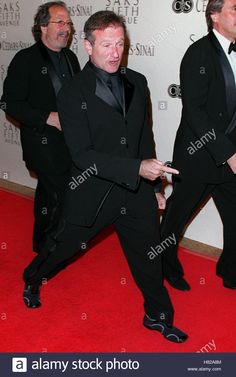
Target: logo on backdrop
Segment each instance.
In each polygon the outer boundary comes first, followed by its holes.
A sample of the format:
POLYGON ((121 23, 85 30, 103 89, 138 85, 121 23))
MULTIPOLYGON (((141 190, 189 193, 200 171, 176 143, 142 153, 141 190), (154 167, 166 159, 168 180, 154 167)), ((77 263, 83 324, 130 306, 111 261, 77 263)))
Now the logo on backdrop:
POLYGON ((139 13, 139 6, 140 0, 106 0, 105 9, 108 10, 113 11, 119 15, 123 16, 125 19, 127 24, 136 24, 138 23, 139 13))
POLYGON ((181 13, 188 13, 195 9, 198 12, 205 12, 207 6, 208 0, 194 0, 196 1, 190 0, 174 0, 172 4, 172 8, 174 12, 178 14, 181 13))
POLYGON ((93 14, 93 10, 91 5, 86 5, 80 6, 82 5, 78 4, 73 6, 68 6, 69 12, 71 17, 80 17, 84 16, 89 17, 93 14))
POLYGON ((181 89, 180 85, 175 84, 171 84, 168 88, 168 93, 171 98, 181 98, 181 89))
POLYGON ((19 146, 21 145, 20 140, 20 133, 19 128, 17 128, 12 124, 8 122, 4 122, 3 125, 3 139, 5 143, 13 145, 17 145, 19 146))
POLYGON ((9 26, 19 26, 20 24, 20 8, 19 1, 2 1, 0 0, 0 26, 8 27, 9 26))
POLYGON ((18 51, 25 48, 30 47, 32 43, 31 42, 19 41, 10 41, 12 42, 7 41, 3 41, 1 42, 0 43, 0 50, 7 51, 18 51))
POLYGON ((151 57, 155 56, 155 46, 152 44, 143 44, 139 42, 136 42, 138 43, 127 45, 125 46, 125 50, 124 54, 126 55, 133 56, 147 56, 151 57))
POLYGON ((194 4, 192 0, 174 0, 172 4, 172 8, 175 13, 187 13, 191 12, 194 6, 194 4))
POLYGON ((4 80, 6 76, 8 66, 4 65, 6 64, 1 64, 0 67, 0 80, 3 81, 4 81, 4 80))
POLYGON ((73 35, 73 38, 71 43, 70 48, 76 55, 78 55, 79 47, 79 37, 76 31, 73 35))

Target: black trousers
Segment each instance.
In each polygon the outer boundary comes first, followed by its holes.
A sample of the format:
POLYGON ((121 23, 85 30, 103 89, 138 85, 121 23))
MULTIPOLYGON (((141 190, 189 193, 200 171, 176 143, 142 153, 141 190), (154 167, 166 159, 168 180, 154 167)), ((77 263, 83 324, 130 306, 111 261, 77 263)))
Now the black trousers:
POLYGON ((35 195, 34 206, 34 219, 33 242, 33 250, 39 253, 41 246, 46 240, 47 234, 57 229, 62 210, 64 194, 66 186, 68 179, 69 172, 60 175, 47 173, 39 171, 36 172, 38 179, 35 195))
POLYGON ((48 279, 57 273, 69 263, 79 250, 84 250, 90 240, 94 238, 97 234, 107 226, 113 224, 117 233, 132 274, 136 283, 143 295, 145 312, 151 317, 172 324, 173 320, 173 308, 167 291, 163 284, 161 254, 151 261, 148 254, 151 247, 154 247, 160 243, 158 218, 156 211, 152 209, 149 214, 145 213, 141 213, 137 217, 137 208, 134 216, 130 210, 124 211, 125 207, 124 194, 120 194, 120 190, 115 187, 110 194, 98 215, 93 227, 84 227, 71 224, 64 220, 62 220, 56 234, 52 232, 40 254, 36 256, 24 272, 24 280, 26 284, 37 285, 41 283, 42 279, 48 279))
MULTIPOLYGON (((220 214, 223 225, 223 232, 224 244, 222 253, 217 263, 216 274, 232 282, 236 283, 236 177, 232 177, 231 181, 225 182, 218 184, 209 184, 197 182, 190 182, 187 180, 175 181, 173 191, 167 202, 167 208, 161 224, 161 238, 164 240, 174 233, 176 240, 176 244, 172 244, 167 248, 163 254, 163 273, 164 277, 181 278, 184 273, 183 268, 178 258, 177 252, 178 242, 186 224, 191 218, 195 212, 209 195, 211 195, 220 214)), ((207 227, 207 224, 202 225, 207 227)))

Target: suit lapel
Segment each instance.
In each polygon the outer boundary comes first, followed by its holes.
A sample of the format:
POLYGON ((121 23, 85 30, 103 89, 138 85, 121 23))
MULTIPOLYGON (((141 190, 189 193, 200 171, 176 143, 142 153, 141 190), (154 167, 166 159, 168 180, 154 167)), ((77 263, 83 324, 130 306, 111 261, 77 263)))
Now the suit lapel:
POLYGON ((226 93, 226 99, 229 117, 231 118, 232 117, 235 110, 235 105, 236 91, 235 80, 233 72, 229 62, 219 42, 212 31, 208 35, 209 39, 215 50, 218 56, 220 64, 223 74, 225 83, 226 93))
POLYGON ((62 86, 62 85, 61 81, 56 72, 52 62, 46 48, 42 42, 40 40, 38 43, 41 54, 47 66, 49 75, 54 89, 56 95, 57 95, 62 86))
POLYGON ((103 80, 97 75, 96 76, 96 86, 95 95, 114 108, 123 115, 124 113, 124 111, 119 104, 109 88, 107 86, 103 80))
POLYGON ((69 70, 69 71, 72 77, 73 76, 75 76, 73 75, 77 72, 75 72, 71 63, 68 55, 65 49, 62 49, 62 52, 65 57, 69 70))
POLYGON ((125 114, 127 114, 130 107, 131 102, 133 97, 134 89, 134 85, 129 81, 125 75, 123 75, 124 98, 125 108, 125 114))
MULTIPOLYGON (((121 68, 121 73, 123 85, 123 109, 120 105, 116 99, 111 91, 106 84, 94 70, 92 69, 96 76, 96 84, 95 95, 101 99, 109 105, 115 109, 124 116, 127 114, 133 97, 134 89, 134 85, 129 81, 127 77, 123 71, 123 68, 121 68)), ((90 67, 90 63, 87 63, 86 68, 87 70, 87 68, 91 69, 90 67)))

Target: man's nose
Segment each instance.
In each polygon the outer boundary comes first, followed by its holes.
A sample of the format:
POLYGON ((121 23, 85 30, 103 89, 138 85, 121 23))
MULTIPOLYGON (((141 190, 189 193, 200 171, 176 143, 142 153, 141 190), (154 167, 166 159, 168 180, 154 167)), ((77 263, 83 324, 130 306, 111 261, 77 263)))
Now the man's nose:
POLYGON ((69 34, 71 31, 71 26, 67 23, 65 23, 64 27, 63 25, 63 30, 66 30, 69 34))
POLYGON ((118 57, 119 55, 118 48, 115 46, 114 45, 112 53, 114 57, 118 57))

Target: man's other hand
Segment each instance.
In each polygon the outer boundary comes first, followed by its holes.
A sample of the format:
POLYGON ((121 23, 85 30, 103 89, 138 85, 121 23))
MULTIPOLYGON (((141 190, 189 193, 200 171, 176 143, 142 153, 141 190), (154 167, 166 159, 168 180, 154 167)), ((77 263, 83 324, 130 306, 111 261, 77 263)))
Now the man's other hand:
POLYGON ((236 153, 230 157, 227 161, 227 162, 234 174, 236 174, 236 153))
POLYGON ((61 127, 58 114, 57 112, 51 112, 49 115, 49 116, 46 123, 51 126, 55 127, 59 130, 61 131, 61 127))
POLYGON ((159 193, 155 193, 158 204, 159 209, 164 210, 166 207, 166 199, 164 195, 162 193, 158 192, 159 193))

